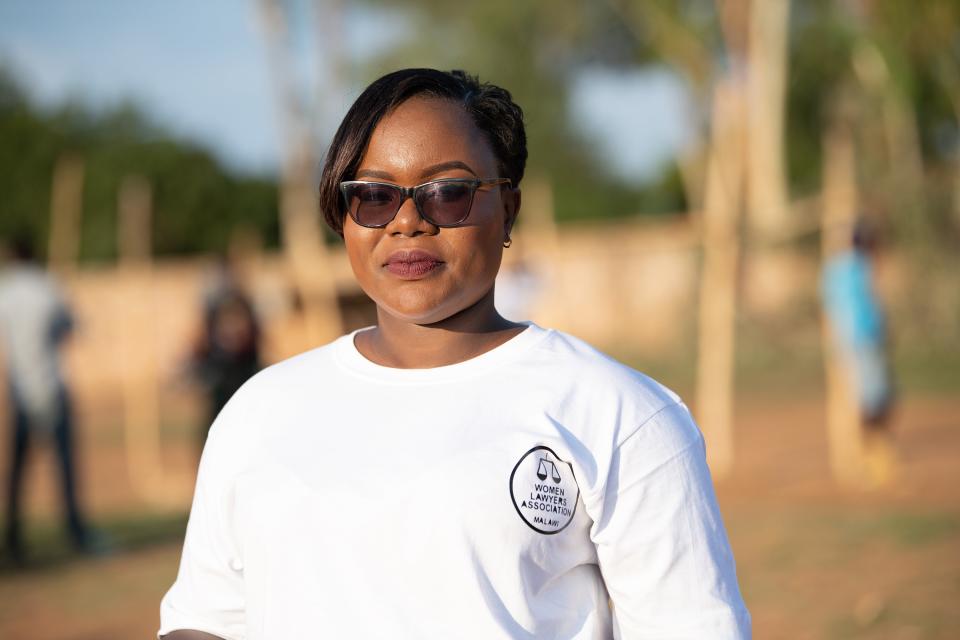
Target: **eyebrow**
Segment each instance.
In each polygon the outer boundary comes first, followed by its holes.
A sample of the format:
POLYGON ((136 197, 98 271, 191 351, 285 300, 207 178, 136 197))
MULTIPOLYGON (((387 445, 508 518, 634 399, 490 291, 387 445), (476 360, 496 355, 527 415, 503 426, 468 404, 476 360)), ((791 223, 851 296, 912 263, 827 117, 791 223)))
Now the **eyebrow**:
POLYGON ((440 163, 426 168, 422 171, 420 177, 422 178, 426 178, 442 172, 453 169, 459 169, 464 170, 476 176, 476 172, 468 165, 461 161, 454 160, 440 163))
MULTIPOLYGON (((477 177, 476 172, 468 165, 462 161, 454 160, 440 163, 425 168, 420 174, 420 178, 424 179, 445 171, 455 169, 460 169, 468 172, 477 177)), ((356 174, 356 178, 367 177, 389 180, 393 180, 394 176, 390 172, 372 169, 361 169, 356 174)))
POLYGON ((365 177, 380 178, 378 179, 392 180, 393 176, 388 172, 376 170, 368 169, 362 169, 356 172, 356 178, 365 177))

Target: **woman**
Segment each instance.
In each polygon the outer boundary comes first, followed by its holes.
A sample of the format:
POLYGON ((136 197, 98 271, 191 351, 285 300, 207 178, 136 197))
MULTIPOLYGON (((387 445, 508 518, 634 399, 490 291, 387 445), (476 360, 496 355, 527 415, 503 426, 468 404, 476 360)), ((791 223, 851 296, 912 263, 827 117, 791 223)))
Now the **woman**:
POLYGON ((321 179, 320 201, 327 222, 343 237, 355 276, 377 307, 378 323, 259 373, 236 394, 214 423, 202 461, 178 579, 162 602, 161 634, 169 638, 460 638, 749 638, 749 618, 737 588, 734 566, 704 458, 703 441, 686 408, 672 392, 563 333, 508 321, 493 306, 494 281, 518 211, 526 153, 522 114, 506 91, 458 72, 412 69, 389 74, 370 85, 351 107, 332 143, 321 179))

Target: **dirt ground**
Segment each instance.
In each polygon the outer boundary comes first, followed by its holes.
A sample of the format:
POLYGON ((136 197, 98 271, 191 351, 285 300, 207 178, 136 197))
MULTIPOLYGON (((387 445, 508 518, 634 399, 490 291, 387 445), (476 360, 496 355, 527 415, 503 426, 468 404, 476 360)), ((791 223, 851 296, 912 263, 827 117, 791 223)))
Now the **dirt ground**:
MULTIPOLYGON (((960 637, 960 405, 957 394, 917 395, 904 398, 897 422, 902 467, 899 480, 891 490, 855 491, 838 489, 829 478, 821 399, 813 391, 801 397, 784 393, 740 400, 737 421, 737 460, 734 473, 717 487, 737 562, 741 586, 754 620, 754 636, 759 639, 835 639, 946 640, 960 637)), ((11 640, 120 640, 152 637, 156 630, 158 602, 176 573, 185 497, 167 496, 171 503, 149 502, 128 483, 122 436, 106 427, 85 436, 84 493, 98 522, 113 536, 118 550, 97 559, 69 558, 49 520, 55 508, 49 459, 40 455, 31 470, 30 505, 39 547, 33 567, 23 570, 0 567, 0 638, 11 640)), ((196 442, 186 428, 167 429, 165 467, 174 485, 189 482, 196 442)))

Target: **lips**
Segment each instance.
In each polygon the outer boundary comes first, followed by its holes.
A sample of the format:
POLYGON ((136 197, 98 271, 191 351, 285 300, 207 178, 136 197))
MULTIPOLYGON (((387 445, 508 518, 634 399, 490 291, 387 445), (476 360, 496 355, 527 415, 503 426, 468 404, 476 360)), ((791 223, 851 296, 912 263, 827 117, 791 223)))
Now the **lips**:
POLYGON ((383 266, 387 271, 396 276, 405 279, 415 279, 423 277, 441 267, 445 263, 440 258, 428 252, 421 250, 411 250, 407 251, 396 251, 389 256, 383 266))

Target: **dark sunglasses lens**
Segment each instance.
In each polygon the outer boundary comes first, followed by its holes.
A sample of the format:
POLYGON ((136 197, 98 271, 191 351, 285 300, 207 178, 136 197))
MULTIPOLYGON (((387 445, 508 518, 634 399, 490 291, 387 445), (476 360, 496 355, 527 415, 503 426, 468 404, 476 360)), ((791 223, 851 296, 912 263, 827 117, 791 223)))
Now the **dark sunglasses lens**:
POLYGON ((419 191, 417 203, 424 216, 434 223, 440 225, 454 225, 464 221, 469 214, 474 190, 472 183, 445 182, 447 183, 435 183, 427 185, 419 191))
POLYGON ((381 226, 388 223, 397 212, 401 195, 398 189, 388 185, 378 184, 355 184, 348 185, 346 189, 346 196, 348 211, 357 223, 366 226, 381 226))

